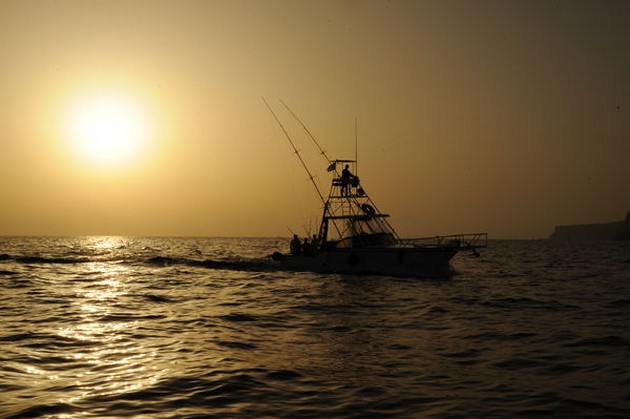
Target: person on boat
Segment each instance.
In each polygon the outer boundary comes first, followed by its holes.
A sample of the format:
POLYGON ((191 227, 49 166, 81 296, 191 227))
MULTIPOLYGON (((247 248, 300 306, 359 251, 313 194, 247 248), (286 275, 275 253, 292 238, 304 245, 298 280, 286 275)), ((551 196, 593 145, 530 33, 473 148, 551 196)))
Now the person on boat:
POLYGON ((305 238, 303 243, 302 246, 302 254, 306 256, 312 255, 313 253, 313 249, 310 243, 308 238, 305 238))
POLYGON ((290 253, 293 255, 299 255, 301 252, 301 243, 299 237, 295 233, 290 243, 290 253))
POLYGON ((343 170, 342 169, 341 180, 341 195, 345 196, 349 195, 350 186, 353 182, 354 176, 349 169, 349 165, 346 164, 343 170))
POLYGON ((313 234, 311 242, 311 247, 313 252, 315 252, 318 250, 319 244, 319 240, 317 235, 315 234, 313 234))

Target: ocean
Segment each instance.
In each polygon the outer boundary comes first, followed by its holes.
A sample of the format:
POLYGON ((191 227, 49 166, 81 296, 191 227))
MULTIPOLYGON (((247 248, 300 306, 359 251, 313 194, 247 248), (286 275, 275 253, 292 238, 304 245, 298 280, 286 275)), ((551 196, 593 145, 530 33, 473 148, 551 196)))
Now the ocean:
POLYGON ((357 418, 380 417, 404 418, 503 417, 630 418, 630 242, 562 243, 547 241, 491 241, 478 258, 462 252, 452 260, 456 274, 446 278, 404 278, 338 275, 278 271, 267 256, 274 251, 287 249, 289 238, 0 237, 0 418, 357 418))

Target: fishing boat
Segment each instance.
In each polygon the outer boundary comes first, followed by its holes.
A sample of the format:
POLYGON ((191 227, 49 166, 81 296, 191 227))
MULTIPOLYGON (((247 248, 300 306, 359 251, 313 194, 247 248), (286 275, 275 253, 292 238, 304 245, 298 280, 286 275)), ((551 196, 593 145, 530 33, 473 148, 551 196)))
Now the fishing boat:
POLYGON ((293 252, 274 252, 270 257, 284 269, 328 273, 357 274, 371 274, 395 276, 444 276, 452 273, 450 261, 460 251, 467 250, 478 256, 477 249, 487 245, 487 233, 462 234, 429 237, 417 239, 402 239, 388 221, 389 215, 381 211, 370 197, 357 175, 357 160, 330 160, 319 144, 293 112, 285 106, 302 125, 327 162, 327 171, 333 175, 327 199, 323 195, 290 136, 274 112, 265 100, 269 109, 282 129, 324 204, 318 232, 305 240, 308 245, 301 249, 296 248, 293 252))
POLYGON ((444 276, 452 273, 450 261, 460 251, 467 250, 476 255, 477 249, 487 245, 487 233, 462 234, 415 239, 401 239, 388 221, 389 214, 382 213, 365 190, 357 176, 353 176, 348 182, 339 172, 338 167, 343 165, 344 169, 354 173, 355 160, 333 160, 328 168, 333 174, 329 194, 323 205, 323 212, 318 233, 309 239, 309 249, 298 254, 275 252, 271 257, 285 269, 301 271, 310 271, 326 273, 373 274, 397 276, 444 276))

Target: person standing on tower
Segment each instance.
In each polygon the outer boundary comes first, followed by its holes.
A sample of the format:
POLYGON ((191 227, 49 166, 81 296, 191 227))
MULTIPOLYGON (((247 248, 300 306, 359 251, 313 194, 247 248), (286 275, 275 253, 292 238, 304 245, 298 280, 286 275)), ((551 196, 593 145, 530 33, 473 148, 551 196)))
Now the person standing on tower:
POLYGON ((347 163, 342 171, 341 178, 341 196, 345 196, 349 195, 350 187, 350 186, 353 182, 353 179, 356 177, 350 172, 348 163, 347 163))

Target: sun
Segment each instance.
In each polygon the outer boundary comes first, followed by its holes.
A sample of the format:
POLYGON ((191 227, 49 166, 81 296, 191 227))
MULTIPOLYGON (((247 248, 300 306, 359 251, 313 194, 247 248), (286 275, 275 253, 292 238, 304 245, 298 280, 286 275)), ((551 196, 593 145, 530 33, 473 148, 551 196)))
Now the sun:
POLYGON ((95 163, 108 166, 116 166, 128 163, 139 157, 147 141, 148 127, 148 121, 139 104, 131 98, 123 95, 105 94, 98 94, 79 100, 69 113, 68 127, 68 133, 74 149, 80 157, 88 163, 95 163))

